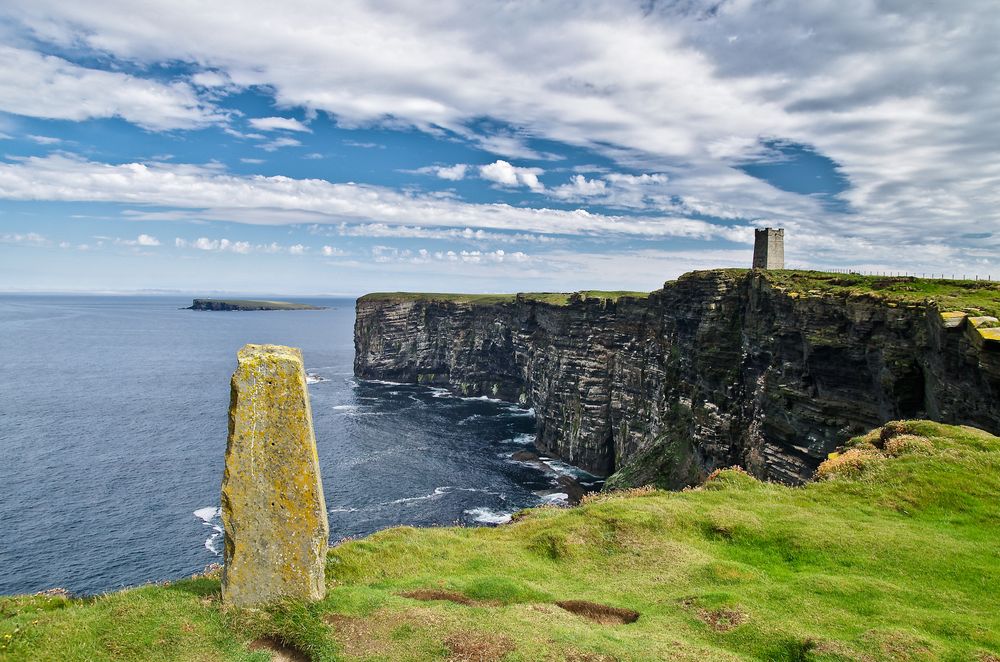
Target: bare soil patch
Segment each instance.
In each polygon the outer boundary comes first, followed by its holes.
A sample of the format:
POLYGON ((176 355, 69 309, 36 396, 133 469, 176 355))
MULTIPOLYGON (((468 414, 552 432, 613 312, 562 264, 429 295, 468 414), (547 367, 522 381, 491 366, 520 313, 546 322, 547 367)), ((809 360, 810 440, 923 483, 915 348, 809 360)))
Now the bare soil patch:
POLYGON ((400 593, 400 595, 408 598, 423 601, 437 601, 441 600, 469 606, 476 605, 475 601, 461 593, 455 591, 443 589, 417 589, 400 593))
POLYGON ((485 635, 477 633, 459 632, 448 636, 443 642, 449 651, 449 659, 464 662, 496 662, 503 659, 506 655, 514 651, 516 647, 512 639, 504 635, 485 635))
POLYGON ((735 609, 720 608, 715 610, 700 609, 696 612, 699 618, 717 632, 726 632, 741 625, 749 620, 749 616, 745 613, 735 609))
POLYGON ((300 651, 274 638, 268 637, 258 639, 251 643, 248 647, 250 651, 266 651, 270 653, 272 662, 309 662, 309 658, 300 651))
POLYGON ((555 602, 558 607, 601 624, 628 624, 633 623, 639 618, 640 614, 633 610, 604 605, 587 601, 575 600, 555 602))
POLYGON ((695 598, 686 598, 679 603, 686 609, 693 610, 697 617, 717 632, 726 632, 749 621, 749 615, 739 609, 722 607, 715 609, 697 608, 695 598))

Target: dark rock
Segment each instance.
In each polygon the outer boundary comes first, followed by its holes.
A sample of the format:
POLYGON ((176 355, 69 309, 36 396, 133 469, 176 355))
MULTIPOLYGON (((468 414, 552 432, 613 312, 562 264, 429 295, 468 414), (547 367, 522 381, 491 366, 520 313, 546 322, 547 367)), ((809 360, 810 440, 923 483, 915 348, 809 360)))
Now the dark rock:
POLYGON ((588 490, 573 477, 563 475, 556 480, 560 490, 567 494, 569 505, 578 505, 588 490))
POLYGON ((563 306, 522 297, 490 303, 424 299, 361 298, 357 303, 355 373, 358 377, 442 386, 466 396, 488 395, 535 408, 538 449, 600 475, 614 474, 607 483, 614 487, 653 483, 674 488, 697 483, 714 468, 741 465, 758 477, 796 484, 808 478, 826 455, 849 438, 893 419, 922 417, 1000 432, 1000 354, 997 343, 962 326, 945 327, 934 303, 896 305, 876 296, 787 292, 759 272, 710 271, 689 273, 645 298, 572 298, 563 306))
POLYGON ((511 459, 516 461, 523 462, 538 461, 540 456, 536 453, 529 451, 519 451, 511 454, 511 459))

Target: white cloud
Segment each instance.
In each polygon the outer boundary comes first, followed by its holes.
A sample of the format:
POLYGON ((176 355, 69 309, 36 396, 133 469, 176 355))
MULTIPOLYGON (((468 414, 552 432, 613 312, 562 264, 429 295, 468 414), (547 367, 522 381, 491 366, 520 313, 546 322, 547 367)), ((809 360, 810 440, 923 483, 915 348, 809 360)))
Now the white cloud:
POLYGON ((268 152, 273 152, 284 147, 292 147, 301 146, 302 143, 298 140, 287 137, 280 137, 270 141, 256 146, 268 152))
POLYGON ((38 246, 46 245, 49 243, 46 237, 37 233, 31 232, 26 233, 10 233, 0 234, 0 239, 3 243, 22 244, 38 246))
MULTIPOLYGON (((582 175, 573 175, 568 183, 546 190, 546 194, 557 199, 576 202, 586 202, 613 207, 639 209, 662 209, 675 207, 674 196, 685 191, 690 194, 690 190, 685 188, 683 178, 676 184, 667 176, 661 173, 633 175, 625 173, 608 173, 599 178, 589 179, 582 175)), ((744 201, 744 206, 748 208, 750 201, 744 201)))
POLYGON ((338 233, 343 236, 372 237, 414 238, 474 242, 511 243, 551 243, 559 240, 543 234, 509 233, 492 232, 481 229, 463 228, 427 228, 416 226, 398 225, 390 225, 383 223, 372 223, 352 225, 343 222, 338 229, 338 233))
POLYGON ((52 145, 61 143, 63 141, 59 138, 48 136, 28 134, 30 135, 25 136, 34 142, 43 145, 52 145))
POLYGON ((603 195, 607 190, 607 182, 600 179, 587 179, 585 176, 577 174, 572 176, 569 183, 550 189, 549 193, 552 197, 564 199, 584 199, 595 196, 603 195))
POLYGON ((115 243, 121 245, 149 247, 155 247, 160 245, 161 243, 156 237, 146 234, 141 234, 135 239, 114 239, 115 243))
POLYGON ((338 248, 328 245, 324 245, 321 250, 323 256, 327 257, 331 257, 340 256, 346 255, 346 252, 338 248))
POLYGON ((226 89, 235 87, 227 74, 217 71, 200 71, 191 76, 191 83, 199 87, 206 88, 222 88, 226 89))
MULTIPOLYGON (((400 1, 378 6, 358 1, 339 2, 337 13, 322 13, 306 3, 216 2, 193 15, 181 4, 154 0, 122 20, 121 3, 109 0, 82 3, 36 0, 5 5, 1 11, 40 41, 93 51, 142 64, 176 61, 197 63, 234 85, 273 89, 276 107, 330 112, 343 127, 384 123, 435 132, 450 131, 510 159, 539 157, 531 142, 536 137, 592 148, 638 170, 668 173, 672 191, 690 211, 764 220, 768 196, 782 203, 779 216, 794 210, 832 235, 845 236, 857 227, 886 241, 906 228, 950 243, 977 224, 1000 223, 1000 120, 1000 49, 995 48, 1000 12, 992 0, 916 3, 685 0, 667 3, 573 2, 519 3, 443 3, 430 13, 420 3, 400 1), (732 167, 742 159, 760 153, 760 139, 776 137, 811 144, 838 163, 853 187, 843 197, 857 214, 834 216, 806 199, 798 204, 732 167)), ((14 98, 0 90, 0 101, 59 116, 100 117, 78 103, 78 91, 35 100, 35 87, 60 87, 37 71, 50 66, 29 61, 27 80, 17 80, 14 98)), ((165 83, 152 83, 170 101, 166 105, 132 104, 143 117, 174 107, 187 123, 203 123, 216 112, 165 83)), ((5 57, 4 77, 17 77, 22 69, 5 57)), ((113 85, 132 85, 135 79, 116 72, 113 85)), ((100 86, 89 85, 90 94, 106 94, 100 86)), ((195 85, 213 82, 195 75, 195 85)))
POLYGON ((261 164, 265 162, 265 159, 251 158, 241 158, 240 161, 244 163, 251 164, 261 164))
POLYGON ((207 237, 200 237, 194 240, 187 240, 179 237, 174 240, 175 247, 183 249, 194 249, 209 252, 228 252, 240 254, 258 253, 273 254, 287 251, 293 255, 302 255, 309 249, 301 244, 297 244, 286 248, 275 242, 268 244, 253 244, 247 241, 236 241, 225 238, 215 239, 207 237))
MULTIPOLYGON (((217 240, 213 240, 206 237, 200 237, 193 243, 193 247, 202 250, 219 250, 223 245, 221 241, 217 240)), ((224 240, 227 247, 229 243, 228 240, 224 240)))
POLYGON ((504 160, 498 160, 491 164, 480 166, 479 173, 481 178, 509 187, 524 186, 534 191, 541 191, 544 187, 537 177, 545 171, 538 168, 531 168, 517 167, 504 160))
POLYGON ((0 199, 68 200, 153 205, 176 207, 178 211, 131 214, 134 218, 169 220, 215 220, 276 225, 307 222, 318 223, 356 222, 362 219, 389 225, 418 224, 422 227, 463 227, 550 234, 622 234, 666 237, 725 238, 743 242, 753 241, 750 226, 727 226, 669 215, 627 216, 603 215, 580 209, 571 211, 542 208, 524 208, 501 204, 474 204, 437 196, 401 192, 383 187, 276 176, 241 176, 224 173, 216 166, 163 163, 111 165, 72 158, 62 153, 45 157, 20 158, 12 162, 0 162, 0 199))
POLYGON ((458 181, 464 179, 469 165, 460 163, 450 166, 428 166, 420 168, 414 171, 421 174, 432 174, 442 179, 453 181, 458 181))
POLYGON ((531 260, 530 256, 522 252, 507 252, 501 249, 490 251, 469 250, 453 251, 431 251, 427 249, 403 249, 379 245, 372 248, 373 259, 378 263, 396 263, 427 264, 437 262, 471 264, 497 264, 507 262, 522 263, 531 260))
POLYGON ((0 110, 14 114, 51 119, 80 120, 98 118, 119 117, 150 130, 194 129, 225 121, 225 115, 211 105, 201 101, 191 87, 184 82, 162 83, 126 74, 82 67, 60 58, 8 46, 0 46, 0 60, 4 63, 0 70, 0 110))
POLYGON ((264 131, 270 131, 281 130, 299 132, 313 132, 310 128, 294 118, 276 117, 266 117, 264 118, 253 118, 249 119, 249 123, 253 128, 264 131))
POLYGON ((385 145, 383 144, 372 142, 362 142, 351 140, 343 140, 343 144, 347 146, 364 149, 385 149, 385 145))

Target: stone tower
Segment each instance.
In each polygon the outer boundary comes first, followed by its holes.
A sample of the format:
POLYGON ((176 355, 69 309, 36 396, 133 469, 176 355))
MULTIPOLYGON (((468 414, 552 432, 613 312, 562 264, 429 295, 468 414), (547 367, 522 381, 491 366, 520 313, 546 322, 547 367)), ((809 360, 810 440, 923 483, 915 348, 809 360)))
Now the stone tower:
POLYGON ((755 230, 755 241, 752 268, 757 269, 784 269, 783 229, 764 228, 755 230))

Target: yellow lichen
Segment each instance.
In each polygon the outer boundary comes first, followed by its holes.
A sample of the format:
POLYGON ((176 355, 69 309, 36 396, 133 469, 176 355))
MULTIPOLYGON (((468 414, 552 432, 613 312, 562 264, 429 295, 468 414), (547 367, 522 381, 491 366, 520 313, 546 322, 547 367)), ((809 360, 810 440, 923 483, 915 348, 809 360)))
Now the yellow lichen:
POLYGON ((296 348, 271 345, 247 345, 238 353, 238 366, 233 376, 229 437, 222 493, 222 517, 226 532, 223 598, 227 603, 244 606, 263 603, 286 597, 321 599, 325 590, 324 567, 329 532, 302 356, 296 348))

